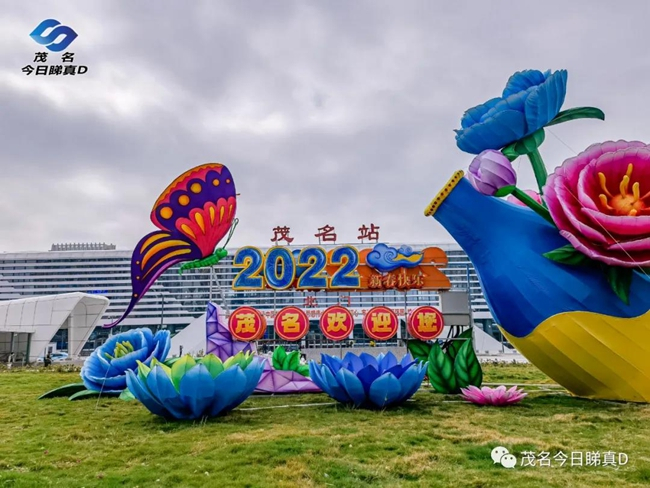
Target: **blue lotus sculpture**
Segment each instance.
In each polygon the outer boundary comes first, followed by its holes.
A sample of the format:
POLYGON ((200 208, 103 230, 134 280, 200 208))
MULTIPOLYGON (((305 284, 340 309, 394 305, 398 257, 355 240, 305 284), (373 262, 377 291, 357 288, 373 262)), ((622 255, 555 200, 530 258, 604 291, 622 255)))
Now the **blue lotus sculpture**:
POLYGON ((152 413, 170 419, 197 419, 216 416, 227 412, 238 406, 250 396, 259 382, 263 369, 264 360, 250 354, 239 353, 223 362, 212 353, 197 360, 187 355, 174 362, 171 368, 157 361, 153 361, 151 367, 139 362, 137 372, 127 371, 127 383, 130 392, 152 413))
POLYGON ((81 376, 83 383, 88 390, 100 392, 104 394, 118 394, 127 388, 126 371, 138 368, 138 362, 148 366, 155 359, 161 362, 166 359, 171 344, 169 331, 159 331, 154 335, 149 328, 140 328, 115 335, 111 337, 101 346, 93 351, 82 367, 81 376))
POLYGON ((404 402, 416 392, 421 385, 427 369, 427 363, 416 362, 409 353, 399 361, 390 351, 387 355, 381 354, 377 357, 364 353, 358 356, 348 352, 343 359, 321 354, 321 365, 312 360, 309 366, 311 379, 315 383, 330 396, 340 402, 358 407, 374 408, 383 408, 404 402))

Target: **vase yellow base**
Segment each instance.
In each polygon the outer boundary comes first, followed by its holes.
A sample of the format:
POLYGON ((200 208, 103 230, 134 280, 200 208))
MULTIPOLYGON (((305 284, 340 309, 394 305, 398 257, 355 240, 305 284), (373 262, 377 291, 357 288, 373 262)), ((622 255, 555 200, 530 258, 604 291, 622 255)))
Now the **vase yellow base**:
POLYGON ((552 316, 543 322, 530 334, 522 338, 515 337, 502 330, 503 334, 518 351, 542 371, 576 396, 598 399, 650 403, 650 311, 636 318, 620 318, 589 312, 568 312, 552 316))

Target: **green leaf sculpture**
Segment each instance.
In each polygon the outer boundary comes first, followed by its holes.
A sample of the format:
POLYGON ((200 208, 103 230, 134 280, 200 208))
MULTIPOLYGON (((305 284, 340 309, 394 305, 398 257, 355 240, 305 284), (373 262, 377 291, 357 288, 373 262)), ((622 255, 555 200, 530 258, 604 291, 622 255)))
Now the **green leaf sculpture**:
POLYGON ((447 356, 436 341, 431 347, 428 358, 428 366, 427 373, 430 382, 435 391, 442 393, 454 393, 457 389, 457 381, 454 372, 454 366, 453 362, 448 355, 447 356))
POLYGON ((596 119, 604 121, 605 119, 605 115, 603 111, 594 107, 578 107, 559 112, 546 126, 550 126, 566 122, 577 119, 584 118, 596 119))
POLYGON ((547 258, 556 262, 569 265, 583 265, 592 261, 589 257, 574 248, 572 245, 569 244, 543 254, 547 258))
POLYGON ((83 383, 74 383, 72 384, 65 385, 49 391, 40 396, 38 399, 43 399, 59 397, 68 397, 79 392, 87 390, 83 383))
POLYGON ((168 358, 168 359, 164 361, 164 364, 170 367, 177 361, 181 358, 179 357, 171 357, 173 358, 168 358))
POLYGON ((284 362, 287 356, 287 354, 284 347, 280 346, 275 349, 272 356, 272 361, 274 369, 279 370, 283 370, 284 366, 284 362))
POLYGON ((428 360, 429 354, 431 348, 430 344, 424 341, 418 340, 408 340, 407 343, 407 349, 414 359, 424 362, 428 360))
POLYGON ((576 266, 598 266, 603 272, 614 293, 627 305, 629 305, 629 292, 633 275, 633 269, 607 265, 592 259, 576 249, 569 244, 543 254, 547 258, 561 264, 576 266))
POLYGON ((447 348, 446 352, 450 357, 453 362, 457 356, 458 352, 465 343, 471 342, 473 329, 469 328, 463 332, 455 337, 453 339, 469 339, 469 341, 465 340, 452 340, 447 348))
POLYGON ((300 354, 298 350, 297 350, 288 354, 285 359, 283 363, 283 368, 281 369, 292 371, 296 371, 300 364, 300 354))
POLYGON ((135 399, 134 395, 130 392, 128 388, 124 390, 123 390, 121 394, 119 395, 119 399, 125 401, 130 401, 135 400, 135 399))
POLYGON ((200 362, 204 365, 213 377, 217 376, 224 371, 224 365, 222 361, 220 361, 218 357, 213 354, 209 354, 203 357, 200 362))
MULTIPOLYGON (((171 379, 174 386, 178 391, 180 388, 180 382, 184 375, 191 369, 196 365, 196 360, 189 355, 185 355, 173 364, 171 368, 171 379)), ((152 369, 155 365, 152 360, 152 369)))
POLYGON ((522 155, 527 155, 537 151, 538 147, 545 141, 545 134, 544 129, 540 129, 530 135, 503 148, 502 153, 512 161, 522 155))
POLYGON ((300 365, 297 369, 296 372, 302 375, 302 376, 309 377, 310 375, 309 365, 305 364, 304 365, 300 365))
POLYGON ((306 377, 309 377, 309 369, 308 365, 301 365, 300 360, 300 351, 298 350, 293 351, 287 355, 285 348, 281 346, 275 349, 273 353, 272 360, 273 368, 277 370, 289 371, 293 371, 306 377))
POLYGON ((69 401, 73 401, 85 399, 103 397, 117 397, 120 395, 116 393, 110 393, 102 392, 91 390, 84 390, 76 393, 69 397, 69 401))
POLYGON ((463 345, 459 349, 454 362, 454 371, 457 381, 457 388, 465 388, 471 385, 479 387, 482 383, 482 369, 474 350, 471 340, 465 340, 463 345))
POLYGON ((464 388, 470 385, 480 387, 483 379, 482 369, 474 350, 472 337, 473 329, 470 328, 453 338, 458 340, 451 341, 445 353, 437 341, 431 345, 418 341, 409 341, 408 349, 415 358, 415 353, 421 354, 428 346, 429 350, 427 358, 429 362, 427 375, 434 390, 439 393, 451 394, 460 392, 460 388, 464 388))
POLYGON ((629 292, 633 275, 633 269, 629 268, 611 266, 607 266, 605 269, 607 279, 612 289, 619 298, 627 305, 629 305, 629 292))

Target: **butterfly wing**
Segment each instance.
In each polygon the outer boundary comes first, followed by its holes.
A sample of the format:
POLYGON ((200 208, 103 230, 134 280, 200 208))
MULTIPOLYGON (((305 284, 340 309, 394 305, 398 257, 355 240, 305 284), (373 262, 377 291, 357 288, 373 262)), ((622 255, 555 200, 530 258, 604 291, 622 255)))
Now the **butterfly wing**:
POLYGON ((155 231, 143 237, 137 245, 133 253, 131 263, 131 271, 132 293, 130 302, 124 314, 117 320, 103 327, 108 328, 114 327, 124 320, 161 274, 170 267, 179 262, 200 258, 201 254, 199 249, 195 244, 184 239, 176 233, 172 233, 164 231, 155 231))
POLYGON ((151 220, 160 230, 147 235, 137 245, 132 257, 131 268, 132 294, 130 303, 122 317, 104 327, 113 327, 122 322, 160 275, 167 269, 177 263, 184 261, 198 260, 211 256, 219 242, 229 230, 235 217, 236 207, 236 192, 233 178, 227 167, 218 163, 208 163, 196 167, 184 173, 173 181, 162 193, 154 205, 151 214, 151 220))
POLYGON ((218 163, 207 163, 191 169, 177 178, 165 189, 156 202, 151 213, 151 220, 160 230, 180 233, 187 240, 195 244, 201 252, 201 259, 211 255, 219 242, 229 230, 236 213, 236 191, 233 177, 227 167, 218 163))

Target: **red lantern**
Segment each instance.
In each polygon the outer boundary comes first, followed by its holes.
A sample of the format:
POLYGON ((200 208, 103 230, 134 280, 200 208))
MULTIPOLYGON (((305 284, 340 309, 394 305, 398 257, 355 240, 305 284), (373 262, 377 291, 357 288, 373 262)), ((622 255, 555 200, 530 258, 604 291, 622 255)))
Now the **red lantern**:
POLYGON ((442 333, 444 326, 444 320, 441 312, 434 307, 428 306, 421 306, 412 311, 408 318, 407 325, 407 329, 410 335, 420 340, 425 341, 436 339, 442 333))
POLYGON ((276 314, 274 321, 275 330, 278 336, 283 339, 289 341, 298 341, 307 335, 309 331, 309 319, 306 313, 297 307, 290 306, 282 309, 276 314))
POLYGON ((244 306, 236 309, 229 317, 229 331, 236 340, 250 342, 260 339, 264 334, 266 330, 266 319, 262 313, 251 307, 244 306))
POLYGON ((363 329, 367 336, 377 341, 387 341, 396 335, 399 325, 399 320, 396 314, 389 308, 382 306, 377 306, 369 310, 364 317, 363 322, 363 329))
POLYGON ((324 335, 331 340, 336 341, 340 341, 349 337, 353 330, 354 324, 354 319, 352 314, 347 308, 336 305, 327 308, 320 317, 319 326, 324 335))

